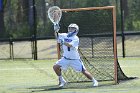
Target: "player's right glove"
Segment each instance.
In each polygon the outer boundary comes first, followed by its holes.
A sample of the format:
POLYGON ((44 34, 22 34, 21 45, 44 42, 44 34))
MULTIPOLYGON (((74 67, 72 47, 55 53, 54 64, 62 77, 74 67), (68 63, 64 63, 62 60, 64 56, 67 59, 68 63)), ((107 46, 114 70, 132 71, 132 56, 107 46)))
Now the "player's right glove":
POLYGON ((60 28, 59 24, 54 24, 54 31, 58 32, 60 29, 60 28))

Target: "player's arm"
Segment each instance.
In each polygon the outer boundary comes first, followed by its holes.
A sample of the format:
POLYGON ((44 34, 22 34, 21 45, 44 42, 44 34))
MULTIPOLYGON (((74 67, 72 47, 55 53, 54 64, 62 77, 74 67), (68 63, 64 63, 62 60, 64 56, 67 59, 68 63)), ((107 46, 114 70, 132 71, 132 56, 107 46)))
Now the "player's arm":
POLYGON ((57 40, 57 42, 62 44, 63 42, 64 44, 63 34, 62 36, 60 32, 59 34, 60 27, 59 24, 54 24, 54 33, 55 37, 57 40))
POLYGON ((55 31, 54 33, 56 40, 58 37, 59 33, 55 31))
POLYGON ((78 47, 79 41, 79 39, 75 39, 77 40, 73 40, 72 42, 68 43, 69 42, 64 42, 64 46, 65 45, 68 47, 76 47, 74 48, 78 47))
POLYGON ((68 47, 72 47, 72 44, 65 42, 64 41, 64 45, 66 45, 68 47))

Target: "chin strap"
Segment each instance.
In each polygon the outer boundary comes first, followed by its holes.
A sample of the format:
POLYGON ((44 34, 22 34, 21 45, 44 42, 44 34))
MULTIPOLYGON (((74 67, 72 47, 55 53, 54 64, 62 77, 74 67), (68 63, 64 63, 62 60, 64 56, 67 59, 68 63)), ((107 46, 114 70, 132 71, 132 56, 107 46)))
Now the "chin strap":
POLYGON ((71 37, 75 35, 77 35, 78 31, 74 30, 76 31, 70 32, 69 31, 67 37, 71 37))

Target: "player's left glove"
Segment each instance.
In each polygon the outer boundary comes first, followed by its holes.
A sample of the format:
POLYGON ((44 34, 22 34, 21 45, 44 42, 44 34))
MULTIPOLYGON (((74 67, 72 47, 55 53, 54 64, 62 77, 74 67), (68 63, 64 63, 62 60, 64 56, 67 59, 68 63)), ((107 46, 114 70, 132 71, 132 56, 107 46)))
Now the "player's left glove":
POLYGON ((54 24, 54 31, 58 32, 60 29, 60 28, 59 24, 54 24))

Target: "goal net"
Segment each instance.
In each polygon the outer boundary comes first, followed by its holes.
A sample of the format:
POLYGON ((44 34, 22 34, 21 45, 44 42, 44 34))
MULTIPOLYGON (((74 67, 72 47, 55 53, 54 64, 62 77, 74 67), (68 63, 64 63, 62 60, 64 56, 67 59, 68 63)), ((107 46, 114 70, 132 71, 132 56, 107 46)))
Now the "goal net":
MULTIPOLYGON (((127 77, 122 71, 117 60, 116 33, 116 22, 115 7, 113 6, 107 6, 103 7, 92 7, 86 8, 66 9, 62 9, 63 13, 61 23, 60 21, 61 31, 59 32, 66 32, 67 30, 68 25, 71 23, 75 23, 79 25, 80 30, 78 34, 80 41, 79 52, 82 60, 87 70, 98 80, 100 85, 102 84, 106 84, 111 83, 111 84, 115 84, 121 79, 127 79, 127 77), (109 82, 108 83, 104 83, 107 82, 109 82)), ((67 86, 72 87, 79 87, 92 86, 92 82, 88 79, 81 73, 79 73, 75 72, 72 68, 67 69, 69 70, 63 72, 63 75, 67 82, 68 81, 69 82, 67 86)), ((62 51, 60 47, 60 55, 63 50, 62 51)))

